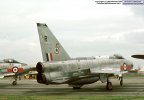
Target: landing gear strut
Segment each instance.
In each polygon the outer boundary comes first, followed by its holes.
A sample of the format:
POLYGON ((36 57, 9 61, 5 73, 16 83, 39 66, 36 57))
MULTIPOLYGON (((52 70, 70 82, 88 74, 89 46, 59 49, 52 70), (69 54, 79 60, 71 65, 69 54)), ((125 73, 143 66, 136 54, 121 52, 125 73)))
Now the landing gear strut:
POLYGON ((21 76, 19 74, 19 80, 21 80, 21 76))
POLYGON ((109 80, 109 78, 107 78, 106 90, 112 90, 112 84, 109 80))
POLYGON ((106 90, 112 90, 112 83, 111 82, 107 82, 106 86, 106 90))
POLYGON ((14 82, 13 80, 12 85, 17 85, 17 81, 18 75, 16 72, 14 76, 14 82))
POLYGON ((69 86, 74 87, 72 88, 76 90, 77 89, 82 89, 80 88, 84 85, 79 85, 75 84, 77 85, 73 84, 69 84, 69 86))
POLYGON ((82 87, 73 87, 73 89, 80 89, 82 87))
POLYGON ((120 86, 123 86, 123 77, 120 77, 120 86))
POLYGON ((17 81, 13 81, 12 84, 13 85, 17 85, 17 81))

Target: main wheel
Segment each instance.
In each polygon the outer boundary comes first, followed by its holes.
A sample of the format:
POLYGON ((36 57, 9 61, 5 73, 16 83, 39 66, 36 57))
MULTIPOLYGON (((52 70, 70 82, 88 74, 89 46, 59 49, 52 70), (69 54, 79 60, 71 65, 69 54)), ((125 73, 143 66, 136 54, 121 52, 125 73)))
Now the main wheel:
POLYGON ((12 85, 17 85, 17 81, 13 81, 12 85))
POLYGON ((107 82, 106 89, 107 90, 112 90, 112 83, 111 82, 107 82))
POLYGON ((80 89, 82 87, 80 86, 74 86, 73 89, 80 89))
POLYGON ((19 75, 19 80, 21 80, 21 77, 19 75))

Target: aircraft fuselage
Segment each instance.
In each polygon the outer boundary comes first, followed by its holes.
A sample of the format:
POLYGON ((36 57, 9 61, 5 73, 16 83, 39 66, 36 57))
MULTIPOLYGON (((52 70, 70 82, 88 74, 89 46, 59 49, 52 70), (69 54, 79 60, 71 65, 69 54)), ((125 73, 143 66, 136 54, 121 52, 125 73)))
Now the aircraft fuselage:
POLYGON ((114 75, 110 73, 113 71, 118 72, 126 71, 132 68, 131 64, 128 60, 124 59, 96 59, 94 60, 70 60, 66 61, 50 62, 45 62, 43 63, 39 62, 36 67, 36 68, 38 72, 37 80, 39 83, 48 84, 60 84, 64 83, 71 84, 82 84, 80 85, 92 83, 97 81, 100 80, 103 82, 105 82, 107 78, 106 74, 104 74, 105 72, 105 70, 109 70, 109 75, 114 75), (123 65, 126 64, 126 66, 123 65))

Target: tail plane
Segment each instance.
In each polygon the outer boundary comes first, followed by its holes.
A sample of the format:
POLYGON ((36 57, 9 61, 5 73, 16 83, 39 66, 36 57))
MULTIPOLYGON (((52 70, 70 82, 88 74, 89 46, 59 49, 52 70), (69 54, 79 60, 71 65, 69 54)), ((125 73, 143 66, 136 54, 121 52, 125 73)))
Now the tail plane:
POLYGON ((46 24, 42 23, 37 23, 38 32, 40 41, 41 48, 42 52, 43 60, 44 62, 51 61, 62 61, 69 60, 70 58, 70 57, 59 42, 50 30, 46 24))

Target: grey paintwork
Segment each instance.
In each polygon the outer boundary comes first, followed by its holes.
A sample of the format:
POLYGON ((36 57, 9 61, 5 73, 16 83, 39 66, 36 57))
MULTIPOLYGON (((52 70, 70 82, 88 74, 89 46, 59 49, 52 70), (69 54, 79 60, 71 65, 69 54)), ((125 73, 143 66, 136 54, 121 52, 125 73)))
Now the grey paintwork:
POLYGON ((39 63, 37 66, 37 71, 38 69, 38 67, 43 69, 43 71, 39 71, 39 75, 40 73, 43 77, 43 81, 46 81, 43 83, 48 84, 58 83, 60 84, 64 83, 73 84, 80 84, 82 85, 87 84, 87 81, 81 81, 83 82, 79 81, 82 80, 86 79, 91 78, 91 82, 88 83, 90 83, 98 81, 99 79, 103 82, 107 82, 106 81, 107 76, 106 75, 113 75, 111 76, 122 74, 127 70, 122 70, 121 67, 124 64, 131 64, 128 60, 124 59, 95 59, 93 60, 70 60, 66 61, 52 62, 39 63), (105 75, 102 74, 107 74, 105 75), (100 76, 101 75, 103 76, 100 76))
POLYGON ((49 29, 46 24, 38 23, 37 24, 40 41, 43 58, 44 62, 41 62, 37 63, 36 70, 38 71, 37 78, 38 83, 47 84, 62 84, 64 83, 69 84, 69 85, 74 87, 78 87, 78 88, 85 84, 89 84, 95 82, 99 80, 102 82, 109 82, 109 77, 116 75, 116 76, 121 77, 123 73, 132 68, 132 63, 121 56, 117 55, 114 55, 106 58, 96 57, 86 57, 70 58, 69 56, 61 45, 56 38, 49 29), (50 61, 47 55, 49 53, 51 53, 51 57, 52 59, 50 61), (57 47, 57 43, 58 45, 58 50, 57 47))
POLYGON ((70 58, 70 57, 59 42, 52 33, 46 24, 43 24, 37 23, 39 36, 41 47, 43 59, 43 61, 47 62, 45 61, 50 61, 50 60, 48 56, 49 56, 49 53, 52 53, 52 60, 55 61, 60 61, 69 60, 70 58))
POLYGON ((21 63, 13 59, 3 59, 5 60, 1 60, 0 65, 0 71, 1 69, 0 74, 0 78, 2 78, 10 76, 14 76, 15 74, 13 71, 9 72, 8 73, 8 69, 12 69, 11 70, 15 67, 17 68, 21 68, 24 70, 20 72, 17 72, 18 75, 25 73, 27 73, 31 68, 31 67, 24 63, 21 63))
POLYGON ((140 59, 144 59, 144 54, 139 54, 135 55, 132 55, 131 57, 140 59))

